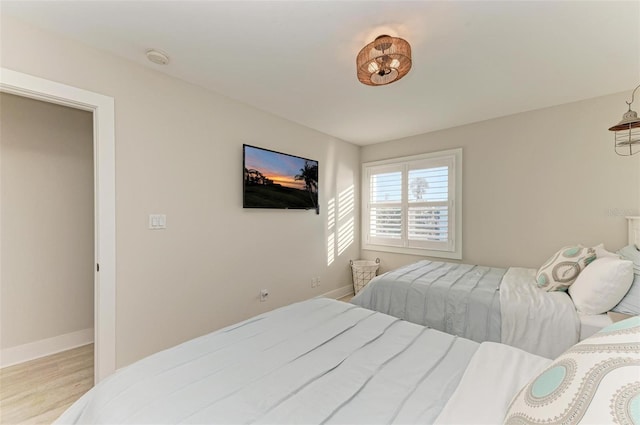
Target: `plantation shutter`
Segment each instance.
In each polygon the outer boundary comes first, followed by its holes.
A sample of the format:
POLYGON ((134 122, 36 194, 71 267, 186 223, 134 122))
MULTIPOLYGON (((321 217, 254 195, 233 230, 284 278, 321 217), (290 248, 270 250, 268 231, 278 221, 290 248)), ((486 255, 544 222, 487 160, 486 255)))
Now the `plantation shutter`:
POLYGON ((452 194, 453 172, 453 157, 446 158, 430 159, 408 162, 407 167, 407 194, 408 198, 407 217, 407 246, 433 250, 452 251, 454 246, 454 229, 451 225, 454 219, 452 194))
POLYGON ((387 164, 365 166, 364 194, 366 201, 363 222, 363 240, 365 244, 392 247, 447 252, 455 252, 455 172, 456 160, 454 154, 434 157, 416 159, 387 164))
POLYGON ((368 179, 369 185, 368 216, 369 220, 368 235, 369 242, 376 244, 381 244, 393 246, 404 246, 403 239, 403 210, 402 206, 403 196, 403 166, 381 166, 369 168, 368 179))

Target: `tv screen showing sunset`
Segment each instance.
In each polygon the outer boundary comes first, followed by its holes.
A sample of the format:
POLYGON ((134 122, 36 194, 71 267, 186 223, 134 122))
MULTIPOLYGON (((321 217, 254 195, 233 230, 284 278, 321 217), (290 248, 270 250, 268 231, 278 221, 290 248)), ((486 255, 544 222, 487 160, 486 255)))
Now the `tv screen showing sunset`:
POLYGON ((244 145, 244 208, 278 208, 317 209, 318 195, 318 162, 316 161, 277 152, 248 145, 244 145))

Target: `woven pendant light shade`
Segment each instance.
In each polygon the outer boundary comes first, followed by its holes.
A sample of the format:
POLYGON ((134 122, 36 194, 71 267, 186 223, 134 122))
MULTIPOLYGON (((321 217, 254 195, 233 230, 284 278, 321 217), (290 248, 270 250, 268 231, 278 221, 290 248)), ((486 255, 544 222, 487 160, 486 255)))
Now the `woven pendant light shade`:
POLYGON ((408 42, 403 39, 386 35, 382 35, 377 37, 374 41, 366 45, 359 53, 356 60, 358 80, 364 84, 374 86, 389 84, 400 79, 406 75, 411 68, 411 48, 408 42))

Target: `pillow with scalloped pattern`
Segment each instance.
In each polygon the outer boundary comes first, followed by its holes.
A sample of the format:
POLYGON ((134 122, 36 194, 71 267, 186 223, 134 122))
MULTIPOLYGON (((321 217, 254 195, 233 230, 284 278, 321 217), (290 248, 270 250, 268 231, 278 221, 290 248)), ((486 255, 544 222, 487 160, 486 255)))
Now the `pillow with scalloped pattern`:
POLYGON ((589 264, 596 259, 596 253, 594 248, 577 245, 564 247, 554 254, 538 271, 536 275, 537 286, 549 292, 554 291, 566 291, 569 287, 576 279, 582 270, 589 264))
POLYGON ((511 403, 505 417, 505 424, 513 425, 534 424, 640 424, 640 315, 613 324, 572 347, 558 358, 520 390, 511 403))

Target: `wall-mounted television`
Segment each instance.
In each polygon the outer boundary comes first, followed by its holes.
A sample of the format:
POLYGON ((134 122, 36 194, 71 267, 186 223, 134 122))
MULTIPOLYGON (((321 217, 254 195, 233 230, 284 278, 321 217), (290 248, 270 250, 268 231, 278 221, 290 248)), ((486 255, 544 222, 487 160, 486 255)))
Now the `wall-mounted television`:
POLYGON ((244 144, 243 149, 243 208, 304 209, 315 209, 319 214, 318 195, 318 161, 244 144))

